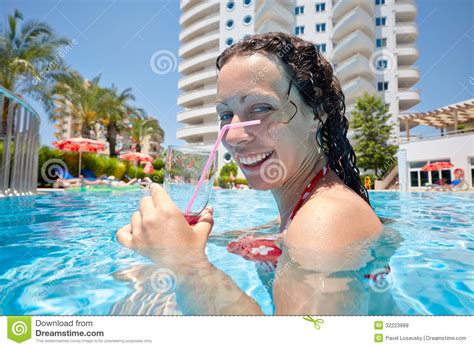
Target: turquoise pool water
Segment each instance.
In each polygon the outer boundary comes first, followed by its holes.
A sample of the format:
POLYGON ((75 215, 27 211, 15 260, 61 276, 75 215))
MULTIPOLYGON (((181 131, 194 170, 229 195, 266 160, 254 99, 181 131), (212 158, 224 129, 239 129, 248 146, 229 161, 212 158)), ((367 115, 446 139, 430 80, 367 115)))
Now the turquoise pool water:
MULTIPOLYGON (((106 192, 86 193, 57 192, 28 197, 16 197, 0 198, 0 315, 27 314, 73 315, 142 314, 141 301, 130 301, 131 297, 146 299, 146 289, 137 294, 137 284, 133 284, 133 273, 126 271, 150 263, 146 259, 119 245, 114 236, 117 229, 127 223, 144 192, 106 192)), ((373 192, 369 196, 379 216, 388 219, 385 224, 391 236, 382 241, 377 248, 390 250, 390 292, 398 312, 410 315, 419 314, 451 315, 472 314, 474 306, 474 194, 373 192)), ((255 263, 226 252, 225 242, 217 237, 226 230, 245 229, 265 223, 277 216, 277 209, 270 193, 251 190, 233 191, 215 191, 210 202, 215 209, 214 239, 210 240, 206 251, 211 262, 230 276, 242 290, 255 298, 265 313, 272 314, 273 306, 269 292, 263 285, 265 276, 258 272, 255 263)), ((386 314, 394 314, 391 308, 381 305, 376 312, 386 314)))

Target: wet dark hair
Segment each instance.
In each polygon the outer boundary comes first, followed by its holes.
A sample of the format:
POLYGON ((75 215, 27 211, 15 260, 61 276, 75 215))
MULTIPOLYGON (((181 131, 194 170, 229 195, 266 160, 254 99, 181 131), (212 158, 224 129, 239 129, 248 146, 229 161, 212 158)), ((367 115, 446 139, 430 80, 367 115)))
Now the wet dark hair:
POLYGON ((344 183, 358 194, 370 205, 367 191, 360 181, 360 172, 356 165, 356 158, 355 153, 347 137, 349 122, 345 115, 345 99, 339 82, 335 76, 331 65, 323 56, 312 42, 306 41, 296 36, 281 32, 270 32, 262 34, 251 35, 224 50, 218 57, 216 61, 216 66, 219 71, 232 57, 251 55, 258 52, 267 55, 272 59, 276 57, 282 62, 289 77, 306 104, 313 108, 315 117, 321 121, 321 114, 327 114, 327 119, 318 130, 316 134, 316 139, 326 158, 330 167, 344 183))

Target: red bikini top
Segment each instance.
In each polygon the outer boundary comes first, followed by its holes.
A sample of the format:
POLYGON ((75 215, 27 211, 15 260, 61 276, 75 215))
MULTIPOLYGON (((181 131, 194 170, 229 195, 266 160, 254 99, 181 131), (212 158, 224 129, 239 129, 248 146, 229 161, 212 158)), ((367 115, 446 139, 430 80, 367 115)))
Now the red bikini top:
MULTIPOLYGON (((261 239, 253 239, 245 237, 238 241, 234 241, 228 244, 227 251, 241 256, 248 260, 257 261, 262 261, 272 265, 274 269, 276 266, 278 259, 282 252, 282 250, 277 246, 273 240, 261 239)), ((302 194, 293 211, 287 223, 287 226, 293 218, 306 199, 322 177, 327 173, 329 166, 327 165, 322 169, 321 169, 307 186, 302 194)))
POLYGON ((312 191, 321 179, 325 176, 328 171, 329 167, 329 164, 326 164, 316 175, 306 187, 304 191, 301 195, 291 214, 286 226, 285 231, 292 220, 306 199, 311 193, 312 191))

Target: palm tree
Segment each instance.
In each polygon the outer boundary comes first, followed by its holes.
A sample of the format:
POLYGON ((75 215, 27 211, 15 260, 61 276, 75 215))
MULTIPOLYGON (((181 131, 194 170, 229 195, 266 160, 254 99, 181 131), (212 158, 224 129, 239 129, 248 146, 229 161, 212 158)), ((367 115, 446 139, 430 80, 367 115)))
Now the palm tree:
POLYGON ((160 138, 160 143, 164 137, 164 130, 160 126, 158 120, 154 118, 144 116, 143 110, 139 110, 142 111, 130 116, 130 122, 129 135, 132 141, 136 146, 136 151, 139 152, 141 151, 142 144, 146 136, 158 135, 160 138))
POLYGON ((51 91, 49 98, 54 102, 55 107, 50 111, 50 119, 57 121, 65 118, 69 118, 78 125, 80 132, 83 137, 91 138, 93 136, 92 131, 97 131, 96 127, 99 121, 101 116, 106 114, 110 104, 110 91, 100 86, 100 76, 95 77, 91 80, 85 80, 78 72, 74 72, 67 76, 60 78, 58 82, 51 91))
MULTIPOLYGON (((58 54, 59 50, 71 44, 68 39, 57 36, 53 29, 45 22, 34 20, 23 21, 23 16, 19 10, 15 10, 13 15, 8 16, 7 25, 0 31, 0 85, 9 90, 18 94, 28 94, 41 101, 47 106, 52 106, 45 96, 45 91, 54 84, 55 79, 68 73, 62 57, 58 54)), ((8 107, 8 101, 3 105, 2 116, 6 120, 8 107)))
POLYGON ((108 91, 109 94, 107 98, 107 108, 101 118, 100 120, 105 129, 105 134, 106 138, 109 143, 109 151, 110 157, 116 157, 116 151, 117 135, 125 129, 125 122, 128 115, 138 111, 127 103, 136 99, 135 96, 131 93, 131 89, 128 88, 119 93, 116 86, 113 85, 108 91))

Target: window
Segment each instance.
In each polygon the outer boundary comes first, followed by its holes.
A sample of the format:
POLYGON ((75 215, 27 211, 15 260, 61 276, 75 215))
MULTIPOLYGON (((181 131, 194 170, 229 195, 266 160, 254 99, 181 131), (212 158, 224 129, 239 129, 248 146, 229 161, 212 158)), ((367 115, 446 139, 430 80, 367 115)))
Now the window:
POLYGON ((252 0, 243 0, 243 5, 246 7, 250 6, 252 4, 252 0))
POLYGON ((437 160, 434 160, 418 162, 409 162, 410 172, 410 183, 411 187, 423 187, 430 184, 441 184, 441 179, 445 183, 451 183, 452 180, 451 175, 451 170, 441 170, 428 172, 426 171, 421 171, 421 168, 425 165, 429 163, 440 162, 449 162, 449 159, 441 159, 437 160))
POLYGON ((316 32, 325 32, 326 30, 326 23, 318 23, 320 24, 316 24, 316 32))
MULTIPOLYGON (((474 188, 474 157, 471 157, 470 160, 471 177, 471 186, 473 186, 474 188)), ((466 177, 465 178, 466 180, 466 177)))
POLYGON ((379 70, 384 70, 388 68, 388 60, 384 59, 379 59, 376 64, 376 69, 379 70))
POLYGON ((376 47, 380 48, 381 47, 386 47, 387 45, 387 38, 380 38, 376 39, 376 47))
POLYGON ((246 15, 243 20, 244 25, 250 25, 252 22, 252 16, 248 15, 246 15))
POLYGON ((234 1, 228 1, 226 7, 228 11, 232 11, 234 9, 235 5, 234 1))
POLYGON ((295 35, 304 34, 304 31, 305 27, 303 26, 296 26, 295 29, 295 35))
POLYGON ((326 43, 321 43, 323 44, 317 44, 315 45, 317 49, 318 50, 323 53, 326 52, 326 43))
POLYGON ((418 173, 420 172, 416 171, 410 171, 410 186, 413 187, 417 187, 421 186, 419 184, 418 173))
POLYGON ((234 42, 234 39, 230 37, 228 38, 227 38, 225 42, 227 46, 231 46, 234 42))
POLYGON ((231 19, 230 19, 226 21, 226 29, 230 30, 231 29, 234 27, 234 21, 231 19))
POLYGON ((304 13, 304 6, 296 6, 295 9, 295 15, 305 14, 304 13))
POLYGON ((385 26, 386 24, 386 17, 377 17, 376 20, 376 26, 385 26))
POLYGON ((378 91, 384 91, 388 90, 388 82, 378 82, 377 88, 378 86, 378 91))
POLYGON ((325 3, 317 3, 316 6, 316 12, 321 12, 325 11, 325 3))
POLYGON ((375 0, 375 5, 384 5, 385 4, 385 0, 375 0))

